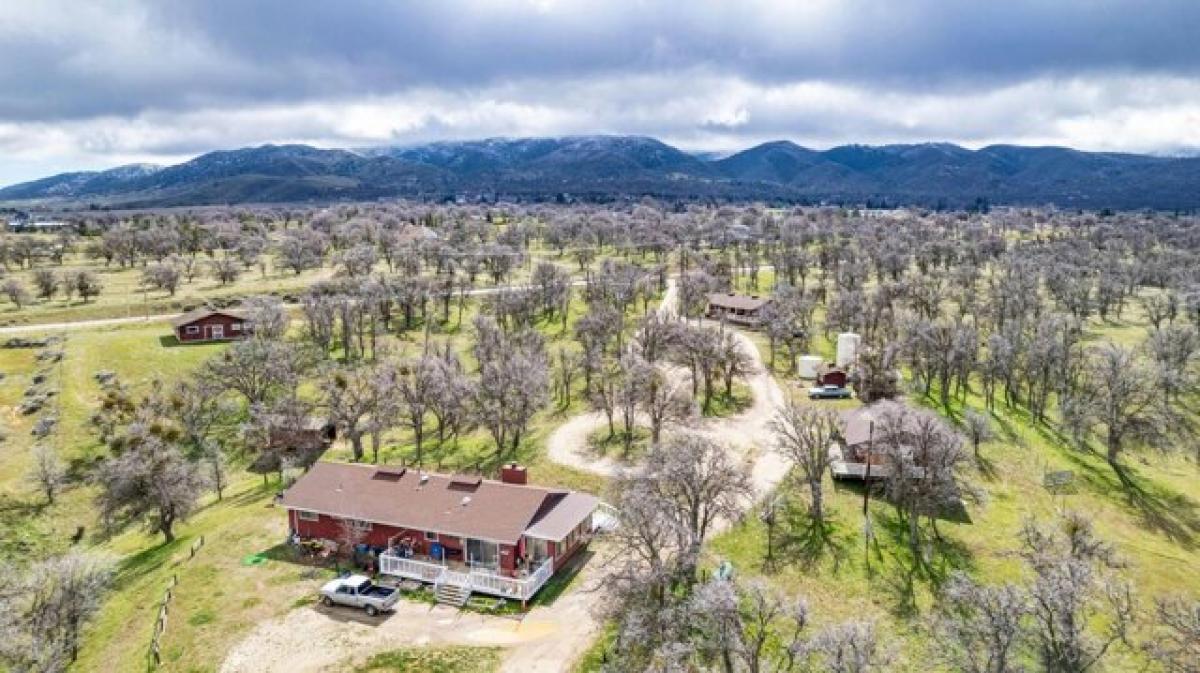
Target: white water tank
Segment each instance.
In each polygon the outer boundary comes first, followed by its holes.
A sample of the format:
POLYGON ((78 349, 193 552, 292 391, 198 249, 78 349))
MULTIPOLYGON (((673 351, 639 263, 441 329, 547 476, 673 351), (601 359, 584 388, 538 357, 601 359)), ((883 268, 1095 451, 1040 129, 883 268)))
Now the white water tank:
POLYGON ((836 359, 836 365, 840 368, 846 368, 856 362, 858 349, 861 339, 860 335, 853 333, 842 333, 837 336, 836 359))
POLYGON ((800 378, 807 379, 815 379, 817 375, 818 369, 823 363, 823 357, 812 355, 805 355, 798 358, 797 363, 797 373, 800 378))

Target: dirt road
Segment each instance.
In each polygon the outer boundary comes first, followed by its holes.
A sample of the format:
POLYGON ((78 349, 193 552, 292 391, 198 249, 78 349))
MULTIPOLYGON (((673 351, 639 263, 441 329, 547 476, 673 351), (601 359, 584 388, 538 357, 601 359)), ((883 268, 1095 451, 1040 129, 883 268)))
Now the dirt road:
POLYGON ((136 324, 167 321, 178 316, 178 314, 169 314, 167 315, 155 315, 148 318, 144 316, 114 318, 94 319, 66 322, 5 326, 0 328, 0 335, 45 332, 51 332, 130 324, 136 324))

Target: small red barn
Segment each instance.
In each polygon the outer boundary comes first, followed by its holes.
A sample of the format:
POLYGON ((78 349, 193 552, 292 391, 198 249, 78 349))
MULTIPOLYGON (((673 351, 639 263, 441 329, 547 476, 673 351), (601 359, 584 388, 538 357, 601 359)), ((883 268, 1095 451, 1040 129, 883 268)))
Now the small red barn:
POLYGON ((181 342, 216 341, 224 341, 242 338, 249 333, 249 322, 243 312, 227 309, 216 309, 200 308, 181 315, 171 321, 177 339, 181 342))
POLYGON ((845 387, 848 382, 848 374, 843 370, 831 363, 817 371, 816 382, 820 386, 832 385, 840 387, 845 387))

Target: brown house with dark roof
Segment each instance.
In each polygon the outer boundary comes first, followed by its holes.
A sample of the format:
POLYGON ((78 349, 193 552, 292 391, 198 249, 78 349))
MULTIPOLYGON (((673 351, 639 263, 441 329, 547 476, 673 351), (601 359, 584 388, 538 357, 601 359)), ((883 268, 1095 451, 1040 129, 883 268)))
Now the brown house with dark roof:
POLYGON ((305 416, 300 418, 294 418, 284 415, 279 415, 270 418, 267 441, 271 449, 311 451, 327 449, 337 437, 336 425, 324 417, 305 416))
POLYGON ((761 323, 761 310, 770 302, 770 298, 764 298, 757 295, 745 295, 733 293, 716 293, 708 295, 707 317, 717 320, 723 320, 731 323, 754 327, 761 323))
POLYGON ((200 308, 181 315, 171 321, 176 338, 181 342, 216 341, 224 341, 242 338, 249 333, 249 322, 244 312, 228 309, 218 309, 200 308))
POLYGON ((601 504, 595 496, 578 492, 527 485, 527 472, 516 465, 505 466, 500 482, 475 476, 435 474, 409 468, 318 462, 289 488, 280 502, 288 511, 290 529, 302 539, 343 540, 347 528, 358 530, 357 540, 380 552, 380 572, 439 584, 458 583, 472 590, 525 600, 570 557, 589 542, 593 529, 593 514, 601 504))
MULTIPOLYGON (((879 480, 888 478, 892 473, 892 466, 881 448, 883 428, 879 424, 887 413, 898 413, 902 403, 893 401, 882 401, 843 412, 842 417, 844 427, 830 447, 831 471, 835 479, 879 480)), ((893 439, 907 446, 911 417, 905 414, 900 416, 906 423, 901 427, 902 436, 893 439)), ((919 468, 916 476, 920 478, 923 474, 923 468, 919 468)))

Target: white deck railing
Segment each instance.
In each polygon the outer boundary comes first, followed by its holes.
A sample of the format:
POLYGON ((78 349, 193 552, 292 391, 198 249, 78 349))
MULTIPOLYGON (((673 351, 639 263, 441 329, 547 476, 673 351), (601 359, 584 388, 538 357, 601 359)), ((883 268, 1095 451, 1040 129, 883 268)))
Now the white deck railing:
POLYGON ((477 592, 498 596, 509 599, 525 601, 532 597, 553 575, 553 559, 545 559, 528 577, 514 578, 498 574, 492 571, 476 568, 468 572, 461 572, 439 564, 385 553, 379 556, 379 568, 381 573, 436 584, 450 584, 477 592))
POLYGON ((380 565, 380 571, 385 574, 399 576, 429 582, 436 582, 446 570, 446 567, 437 564, 419 561, 409 558, 384 553, 379 557, 380 565))
POLYGON ((601 500, 597 505, 596 511, 594 512, 592 521, 593 525, 593 531, 598 532, 608 532, 616 528, 619 524, 619 511, 613 506, 601 500))

